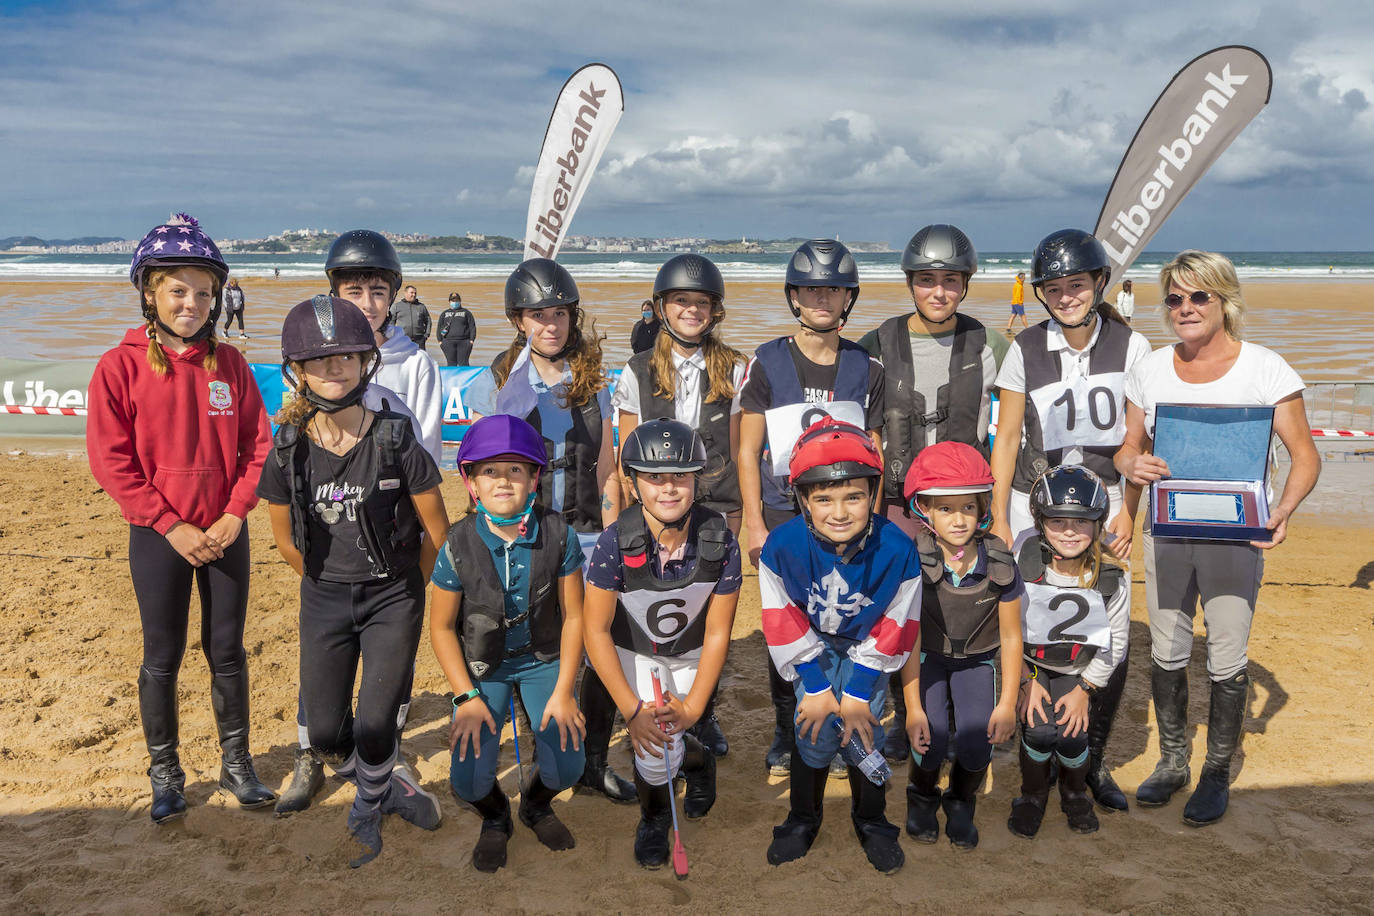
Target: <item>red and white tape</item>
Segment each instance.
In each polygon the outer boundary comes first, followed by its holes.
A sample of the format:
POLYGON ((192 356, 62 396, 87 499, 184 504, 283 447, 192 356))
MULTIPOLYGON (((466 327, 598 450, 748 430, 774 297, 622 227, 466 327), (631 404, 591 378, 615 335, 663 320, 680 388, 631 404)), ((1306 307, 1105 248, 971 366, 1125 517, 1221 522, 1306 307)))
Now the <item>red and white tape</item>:
POLYGON ((1328 429, 1312 429, 1311 432, 1314 438, 1374 438, 1374 431, 1360 430, 1328 429))
POLYGON ((3 405, 5 412, 10 414, 41 415, 86 416, 87 412, 86 408, 75 408, 39 407, 15 405, 3 405))

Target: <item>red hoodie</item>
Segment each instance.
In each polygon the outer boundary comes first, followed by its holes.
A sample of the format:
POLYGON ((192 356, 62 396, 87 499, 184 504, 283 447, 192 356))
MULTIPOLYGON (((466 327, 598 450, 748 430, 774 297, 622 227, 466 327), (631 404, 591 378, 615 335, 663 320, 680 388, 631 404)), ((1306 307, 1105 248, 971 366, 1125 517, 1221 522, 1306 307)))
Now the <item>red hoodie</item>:
POLYGON ((156 374, 147 362, 148 339, 143 328, 132 328, 119 346, 105 353, 97 365, 88 390, 87 451, 94 478, 117 503, 127 521, 164 534, 180 520, 204 529, 227 513, 244 518, 257 502, 256 491, 263 464, 271 448, 270 428, 256 382, 244 357, 230 345, 216 348, 217 368, 212 374, 202 366, 209 345, 201 341, 178 355, 163 348, 172 370, 166 377, 156 374))

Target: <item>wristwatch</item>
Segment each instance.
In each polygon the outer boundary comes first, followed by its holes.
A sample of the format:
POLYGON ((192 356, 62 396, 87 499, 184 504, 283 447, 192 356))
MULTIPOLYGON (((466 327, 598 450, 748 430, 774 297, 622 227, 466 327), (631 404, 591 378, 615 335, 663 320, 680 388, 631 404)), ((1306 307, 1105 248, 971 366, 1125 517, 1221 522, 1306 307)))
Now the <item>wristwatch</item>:
POLYGON ((1078 683, 1090 699, 1094 699, 1101 688, 1080 677, 1078 683))

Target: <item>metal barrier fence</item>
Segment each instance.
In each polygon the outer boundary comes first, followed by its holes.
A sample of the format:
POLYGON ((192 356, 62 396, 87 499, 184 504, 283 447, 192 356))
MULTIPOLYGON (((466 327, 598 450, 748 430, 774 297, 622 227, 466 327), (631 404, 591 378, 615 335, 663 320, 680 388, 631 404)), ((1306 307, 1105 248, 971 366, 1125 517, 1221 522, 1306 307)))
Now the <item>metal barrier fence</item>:
POLYGON ((1309 421, 1314 437, 1324 439, 1374 440, 1374 381, 1318 382, 1309 384, 1304 394, 1309 421))

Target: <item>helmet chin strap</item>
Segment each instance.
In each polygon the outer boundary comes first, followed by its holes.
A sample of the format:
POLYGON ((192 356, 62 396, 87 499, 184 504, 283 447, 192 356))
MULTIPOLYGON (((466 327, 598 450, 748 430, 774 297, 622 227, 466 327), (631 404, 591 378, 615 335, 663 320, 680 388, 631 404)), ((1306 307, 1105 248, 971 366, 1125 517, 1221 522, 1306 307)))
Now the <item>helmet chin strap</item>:
POLYGON ((840 316, 835 325, 829 328, 818 328, 805 322, 801 317, 801 308, 792 302, 790 290, 799 288, 790 286, 788 294, 788 301, 790 309, 795 318, 802 327, 819 334, 839 333, 847 323, 848 317, 856 301, 856 294, 851 294, 849 303, 842 309, 840 316))
POLYGON ((1097 314, 1097 306, 1102 303, 1102 294, 1105 288, 1105 279, 1100 274, 1094 281, 1094 302, 1086 314, 1083 320, 1077 323, 1071 324, 1061 321, 1043 297, 1038 286, 1032 287, 1036 297, 1046 309, 1050 317, 1054 322, 1062 327, 1071 329, 1091 326, 1097 314))
MULTIPOLYGON (((881 478, 872 478, 876 481, 870 489, 868 521, 862 533, 843 544, 836 545, 836 553, 842 562, 850 562, 863 548, 873 529, 873 519, 877 501, 877 497, 881 484, 881 478)), ((813 524, 810 512, 801 496, 794 493, 800 511, 813 538, 829 540, 818 534, 813 524)))
MULTIPOLYGON (((354 389, 337 399, 331 399, 321 396, 306 383, 304 395, 307 401, 314 405, 317 411, 332 414, 357 404, 362 400, 371 381, 380 367, 380 358, 376 358, 354 389)), ((297 381, 289 372, 287 363, 283 363, 281 373, 289 389, 294 390, 297 381)))
POLYGON ((460 474, 467 489, 471 500, 478 514, 494 525, 503 528, 519 524, 518 535, 523 536, 527 530, 527 525, 538 493, 538 473, 534 477, 531 489, 523 508, 519 513, 511 516, 502 516, 491 513, 479 499, 470 481, 465 467, 460 467, 460 474))
POLYGON ((675 342, 687 349, 697 349, 701 347, 707 334, 714 328, 714 320, 701 333, 696 340, 689 340, 679 335, 673 328, 667 317, 665 309, 660 317, 657 309, 662 307, 660 303, 656 303, 657 307, 653 313, 654 316, 660 319, 660 330, 666 333, 675 342))
MULTIPOLYGON (((666 529, 677 530, 684 530, 691 519, 691 505, 680 518, 672 522, 665 521, 652 512, 645 503, 639 491, 637 477, 637 473, 632 470, 632 489, 641 506, 645 512, 666 529)), ((695 482, 693 488, 693 505, 695 502, 695 482)))
POLYGON ((155 308, 150 307, 151 316, 157 329, 178 340, 185 344, 194 344, 208 338, 213 334, 221 313, 221 306, 217 300, 205 323, 199 330, 189 337, 183 337, 162 321, 156 312, 155 308))

